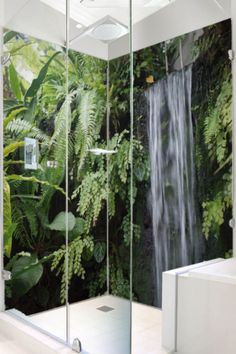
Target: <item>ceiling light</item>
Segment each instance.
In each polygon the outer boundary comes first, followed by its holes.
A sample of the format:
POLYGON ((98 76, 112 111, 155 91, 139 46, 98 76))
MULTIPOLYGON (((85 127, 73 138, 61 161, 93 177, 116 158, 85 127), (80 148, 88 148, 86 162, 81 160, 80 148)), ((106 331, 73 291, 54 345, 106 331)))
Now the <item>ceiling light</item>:
MULTIPOLYGON (((85 7, 92 8, 112 8, 129 7, 130 5, 130 1, 128 0, 81 0, 81 4, 85 7)), ((160 8, 167 5, 171 3, 176 0, 132 0, 132 3, 133 7, 155 7, 160 8)), ((218 0, 213 0, 216 1, 218 0)))
POLYGON ((81 38, 85 36, 89 36, 106 43, 109 43, 127 34, 128 32, 128 28, 124 25, 112 17, 111 16, 107 16, 102 19, 98 21, 84 30, 84 31, 74 38, 71 42, 71 44, 81 38))
MULTIPOLYGON (((130 3, 130 1, 128 0, 81 0, 81 4, 86 7, 99 8, 110 8, 129 7, 130 3)), ((133 0, 133 6, 136 7, 141 7, 146 5, 152 0, 133 0)))
POLYGON ((159 9, 168 5, 174 2, 175 1, 177 0, 152 0, 148 2, 145 6, 146 7, 154 7, 159 9))
POLYGON ((88 29, 88 34, 94 38, 103 42, 108 43, 118 39, 119 38, 127 34, 128 32, 128 28, 124 25, 115 19, 110 16, 106 16, 106 17, 96 23, 88 29))
POLYGON ((94 38, 104 41, 110 41, 120 37, 122 34, 122 28, 119 26, 115 24, 109 23, 105 23, 103 24, 102 24, 93 29, 94 30, 90 33, 92 34, 94 38))
POLYGON ((90 34, 94 38, 104 42, 110 42, 121 37, 127 33, 127 32, 126 28, 117 23, 102 23, 93 29, 90 34))

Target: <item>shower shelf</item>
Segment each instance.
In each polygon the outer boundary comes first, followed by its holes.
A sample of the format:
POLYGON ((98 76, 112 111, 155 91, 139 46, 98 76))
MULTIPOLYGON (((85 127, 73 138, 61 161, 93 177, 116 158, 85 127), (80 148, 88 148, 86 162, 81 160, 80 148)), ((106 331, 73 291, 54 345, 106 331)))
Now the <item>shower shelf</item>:
POLYGON ((109 150, 97 148, 92 148, 94 149, 89 149, 88 152, 90 152, 96 155, 110 155, 115 154, 118 152, 114 150, 109 150))

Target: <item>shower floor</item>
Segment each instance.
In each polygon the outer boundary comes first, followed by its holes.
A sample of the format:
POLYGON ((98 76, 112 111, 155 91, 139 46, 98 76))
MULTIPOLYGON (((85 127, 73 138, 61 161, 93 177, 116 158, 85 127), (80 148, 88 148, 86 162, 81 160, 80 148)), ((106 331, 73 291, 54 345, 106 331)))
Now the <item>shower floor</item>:
MULTIPOLYGON (((100 297, 72 304, 70 307, 70 338, 79 338, 82 344, 84 354, 124 354, 129 353, 130 323, 129 324, 130 308, 129 301, 116 297, 104 295, 100 297)), ((132 354, 165 354, 168 353, 161 348, 161 310, 133 302, 132 313, 133 322, 132 327, 132 354)), ((31 322, 58 337, 65 338, 65 307, 61 307, 56 309, 37 314, 30 317, 31 322)))

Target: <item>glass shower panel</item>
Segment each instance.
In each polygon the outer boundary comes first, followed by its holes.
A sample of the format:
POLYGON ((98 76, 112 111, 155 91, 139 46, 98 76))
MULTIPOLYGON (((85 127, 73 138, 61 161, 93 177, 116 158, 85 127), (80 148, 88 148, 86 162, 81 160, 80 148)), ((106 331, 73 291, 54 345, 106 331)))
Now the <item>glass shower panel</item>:
POLYGON ((5 297, 6 309, 10 314, 19 318, 64 341, 67 339, 67 309, 65 304, 67 299, 66 272, 66 228, 68 223, 70 228, 71 217, 66 215, 66 151, 67 141, 66 128, 68 120, 67 81, 67 62, 65 46, 66 34, 66 0, 56 2, 43 0, 21 1, 7 0, 2 2, 5 8, 3 38, 4 43, 3 64, 4 129, 4 268, 11 273, 11 279, 5 283, 5 297))
POLYGON ((69 291, 70 313, 70 334, 71 344, 77 338, 86 352, 100 354, 130 354, 130 313, 131 309, 130 300, 130 153, 130 104, 129 100, 130 88, 129 23, 129 1, 83 1, 79 3, 71 0, 70 16, 76 23, 70 29, 69 74, 71 105, 71 121, 69 137, 70 150, 69 159, 69 210, 73 223, 69 232, 69 291))
POLYGON ((231 20, 225 20, 228 9, 226 4, 221 5, 216 0, 210 3, 208 16, 202 21, 203 15, 206 11, 205 4, 200 6, 197 1, 159 1, 152 0, 140 6, 133 6, 134 103, 133 183, 135 192, 134 199, 133 290, 136 301, 132 307, 133 321, 133 353, 137 353, 141 345, 143 352, 162 352, 161 343, 162 272, 208 260, 232 257, 232 231, 228 223, 232 217, 232 117, 231 113, 232 89, 231 64, 228 51, 231 47, 231 20), (180 27, 179 15, 185 13, 180 27), (142 324, 143 332, 138 331, 142 324))

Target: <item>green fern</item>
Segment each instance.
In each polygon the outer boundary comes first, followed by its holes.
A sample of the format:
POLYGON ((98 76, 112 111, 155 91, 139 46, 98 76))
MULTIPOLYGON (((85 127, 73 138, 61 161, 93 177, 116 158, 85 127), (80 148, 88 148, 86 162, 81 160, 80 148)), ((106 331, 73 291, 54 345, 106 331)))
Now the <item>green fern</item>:
POLYGON ((5 129, 5 133, 9 133, 13 136, 17 137, 18 139, 26 136, 31 137, 37 139, 42 143, 47 144, 49 144, 49 137, 46 135, 39 129, 32 124, 26 121, 19 118, 15 118, 6 125, 5 129))
POLYGON ((74 137, 75 143, 75 153, 80 159, 79 163, 78 170, 79 171, 83 165, 86 156, 89 148, 91 148, 93 144, 97 120, 96 111, 97 107, 96 102, 96 95, 94 91, 90 91, 84 92, 82 91, 79 93, 80 99, 78 110, 78 122, 76 126, 74 137))
POLYGON ((92 253, 93 251, 94 245, 92 237, 88 236, 82 238, 79 236, 69 244, 68 249, 68 273, 66 266, 67 262, 66 257, 66 250, 65 246, 54 252, 54 258, 52 262, 51 269, 52 271, 56 271, 56 275, 62 274, 61 286, 61 290, 60 294, 61 302, 64 303, 66 298, 66 280, 70 284, 73 276, 79 277, 84 280, 85 276, 85 270, 82 264, 82 254, 86 251, 92 253))
POLYGON ((212 159, 216 156, 219 165, 223 164, 228 154, 228 146, 227 141, 231 135, 232 127, 232 114, 231 110, 232 94, 232 85, 231 80, 227 79, 223 84, 221 90, 214 107, 210 107, 210 114, 205 120, 205 127, 204 131, 205 139, 205 143, 208 147, 209 152, 212 159))

